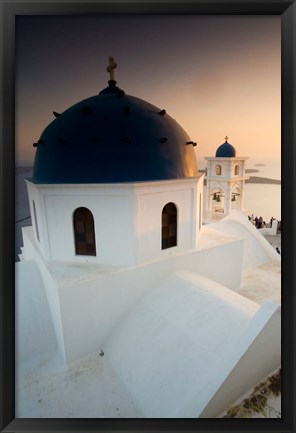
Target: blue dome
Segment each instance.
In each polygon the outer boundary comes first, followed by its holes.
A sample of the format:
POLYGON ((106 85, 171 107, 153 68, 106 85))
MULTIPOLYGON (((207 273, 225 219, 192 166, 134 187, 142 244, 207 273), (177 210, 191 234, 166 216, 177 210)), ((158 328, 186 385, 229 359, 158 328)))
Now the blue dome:
POLYGON ((84 100, 72 106, 61 114, 55 113, 56 118, 47 127, 42 134, 38 142, 33 145, 37 147, 32 180, 35 183, 109 183, 175 179, 186 178, 198 175, 196 158, 192 143, 188 135, 176 121, 162 110, 141 99, 127 95, 115 85, 116 81, 110 80, 109 86, 97 95, 84 100))
POLYGON ((219 146, 216 152, 216 157, 226 157, 224 158, 235 157, 236 155, 236 151, 234 147, 229 143, 228 144, 227 139, 223 144, 219 146))

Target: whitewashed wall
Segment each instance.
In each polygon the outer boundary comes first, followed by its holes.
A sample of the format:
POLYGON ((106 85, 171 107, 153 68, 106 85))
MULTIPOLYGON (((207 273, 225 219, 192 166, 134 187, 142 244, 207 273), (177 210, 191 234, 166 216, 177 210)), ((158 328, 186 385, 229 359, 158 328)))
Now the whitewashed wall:
POLYGON ((25 256, 25 260, 35 260, 39 270, 46 296, 58 345, 61 354, 64 360, 66 360, 65 346, 62 323, 61 312, 61 308, 59 288, 54 278, 54 275, 51 275, 40 253, 39 246, 36 241, 32 227, 25 227, 22 231, 23 235, 25 256))
POLYGON ((206 175, 207 184, 205 191, 204 203, 206 211, 210 211, 211 203, 212 203, 210 194, 217 189, 221 189, 225 195, 224 200, 224 213, 227 214, 232 211, 238 210, 242 210, 244 205, 244 181, 249 178, 245 174, 245 162, 248 158, 244 157, 224 158, 219 158, 207 157, 207 177, 206 175), (236 203, 231 202, 232 195, 231 194, 238 187, 240 195, 236 197, 236 203), (216 175, 216 165, 220 165, 222 169, 221 175, 216 175), (239 165, 239 174, 235 176, 235 166, 239 165))
POLYGON ((44 258, 49 259, 50 255, 49 250, 49 242, 47 230, 47 226, 45 210, 44 205, 44 200, 40 190, 33 185, 30 181, 26 180, 31 218, 36 242, 38 245, 40 253, 44 258), (33 201, 35 202, 37 222, 38 226, 39 234, 39 242, 37 239, 36 234, 37 230, 36 225, 36 220, 33 212, 33 201))
MULTIPOLYGON (((43 228, 43 237, 47 240, 48 248, 44 248, 44 254, 47 259, 68 261, 110 263, 116 265, 127 265, 135 263, 134 236, 134 223, 133 200, 131 192, 128 188, 120 188, 104 186, 61 185, 57 186, 30 184, 28 188, 30 204, 33 197, 39 194, 38 220, 43 228), (94 217, 96 246, 97 256, 90 256, 76 255, 73 224, 73 212, 80 207, 86 207, 91 211, 94 217)), ((39 246, 47 246, 45 242, 39 246)))
POLYGON ((243 267, 245 269, 258 266, 273 260, 279 262, 281 261, 281 257, 256 228, 249 221, 241 212, 237 212, 231 214, 220 221, 212 225, 212 228, 244 239, 244 244, 243 267))
POLYGON ((111 331, 144 293, 155 285, 159 284, 176 270, 198 273, 233 289, 237 288, 240 284, 243 247, 243 242, 239 240, 202 251, 194 251, 173 256, 145 265, 128 268, 103 274, 97 273, 81 279, 78 274, 76 282, 72 280, 59 286, 57 275, 65 272, 63 262, 56 271, 50 270, 39 256, 33 236, 32 228, 23 228, 25 243, 26 259, 35 258, 42 276, 59 345, 63 351, 68 362, 75 360, 95 351, 105 340, 111 331))
POLYGON ((219 364, 221 356, 226 352, 232 351, 234 342, 242 333, 259 306, 210 280, 190 272, 174 272, 161 285, 148 292, 112 333, 106 344, 105 352, 116 372, 132 395, 145 417, 160 418, 169 418, 196 417, 200 408, 208 402, 212 392, 219 383, 219 364))
POLYGON ((39 242, 36 237, 36 223, 33 217, 33 223, 36 241, 44 258, 49 260, 83 262, 129 266, 190 250, 195 247, 200 225, 199 220, 199 200, 197 200, 197 189, 201 194, 202 188, 202 179, 190 179, 156 182, 141 182, 128 184, 70 185, 38 185, 27 181, 31 214, 33 215, 33 199, 35 203, 39 232, 39 242), (92 212, 94 219, 96 247, 96 256, 76 255, 73 225, 73 212, 80 207, 86 207, 92 212), (161 217, 163 207, 170 202, 174 202, 178 210, 178 228, 177 247, 161 250, 161 217))
POLYGON ((161 261, 116 272, 103 278, 98 277, 83 283, 61 288, 60 293, 62 320, 68 362, 77 359, 95 351, 103 344, 111 331, 145 293, 168 278, 176 270, 193 272, 198 273, 220 283, 238 287, 241 274, 241 268, 239 264, 242 260, 242 242, 238 242, 226 245, 213 249, 217 254, 213 259, 218 259, 213 270, 213 264, 210 249, 207 250, 165 259, 161 261))
POLYGON ((37 355, 54 351, 57 347, 56 334, 53 327, 48 303, 46 297, 43 283, 38 266, 34 260, 16 263, 15 268, 15 333, 16 363, 18 368, 22 368, 27 360, 32 360, 32 354, 37 355))
POLYGON ((225 379, 199 416, 203 418, 217 417, 239 398, 249 390, 270 374, 281 365, 281 308, 267 300, 258 311, 239 340, 234 346, 233 353, 221 361, 221 376, 225 375, 225 379))
POLYGON ((143 263, 152 260, 156 260, 162 257, 166 257, 195 248, 196 244, 196 232, 198 232, 197 208, 198 204, 196 199, 197 193, 197 183, 203 182, 200 180, 178 180, 152 184, 152 183, 141 186, 140 184, 136 186, 137 214, 137 232, 139 263, 143 263), (174 203, 177 209, 177 246, 162 250, 161 247, 161 231, 162 233, 161 220, 163 207, 170 202, 174 203))
POLYGON ((204 158, 208 161, 207 166, 207 176, 209 177, 226 178, 230 179, 231 178, 239 178, 245 176, 245 161, 249 158, 245 157, 222 158, 210 157, 204 158), (216 176, 216 166, 221 164, 222 170, 221 175, 216 176), (239 165, 239 174, 236 176, 234 170, 236 165, 239 165))

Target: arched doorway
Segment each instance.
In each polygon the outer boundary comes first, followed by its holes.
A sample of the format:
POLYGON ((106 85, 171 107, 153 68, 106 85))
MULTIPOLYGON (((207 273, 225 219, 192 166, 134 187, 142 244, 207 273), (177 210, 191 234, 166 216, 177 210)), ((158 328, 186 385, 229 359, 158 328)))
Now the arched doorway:
POLYGON ((92 214, 90 210, 84 207, 80 207, 75 210, 73 216, 74 233, 75 241, 75 251, 76 255, 85 255, 96 256, 95 232, 94 225, 94 219, 92 214))
POLYGON ((165 205, 162 211, 162 249, 165 249, 173 247, 177 245, 177 209, 174 203, 170 202, 165 205))

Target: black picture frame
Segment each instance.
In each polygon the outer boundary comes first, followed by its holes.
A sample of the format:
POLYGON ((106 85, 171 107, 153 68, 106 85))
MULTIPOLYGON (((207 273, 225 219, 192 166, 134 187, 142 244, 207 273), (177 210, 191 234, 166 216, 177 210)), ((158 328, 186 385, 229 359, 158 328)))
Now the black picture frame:
POLYGON ((295 432, 295 416, 294 412, 295 392, 295 306, 294 286, 295 282, 295 179, 294 168, 296 164, 295 151, 295 108, 296 92, 295 88, 296 42, 295 38, 296 8, 295 1, 275 0, 226 1, 222 0, 184 1, 180 0, 131 2, 125 1, 112 2, 95 0, 91 1, 74 0, 54 1, 22 1, 0 0, 1 10, 1 55, 2 75, 1 88, 2 92, 1 105, 1 149, 0 162, 1 166, 0 221, 0 259, 1 297, 0 301, 1 333, 0 374, 0 432, 42 432, 135 431, 139 432, 188 431, 199 431, 270 432, 274 431, 295 432), (282 83, 281 87, 282 95, 282 222, 282 339, 283 343, 282 356, 282 419, 277 419, 37 419, 15 419, 14 378, 15 371, 14 336, 14 203, 14 154, 14 98, 15 94, 14 71, 14 41, 15 19, 16 15, 52 15, 115 14, 168 14, 247 15, 281 15, 282 29, 281 39, 282 51, 282 83))

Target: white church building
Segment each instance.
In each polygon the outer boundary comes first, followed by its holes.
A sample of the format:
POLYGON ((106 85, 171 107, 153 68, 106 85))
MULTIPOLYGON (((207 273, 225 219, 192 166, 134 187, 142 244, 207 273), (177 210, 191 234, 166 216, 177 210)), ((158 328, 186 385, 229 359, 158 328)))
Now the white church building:
POLYGON ((244 204, 243 197, 245 181, 249 178, 246 174, 245 169, 245 163, 248 157, 236 157, 236 149, 228 142, 227 135, 223 144, 219 146, 214 157, 206 157, 205 160, 207 161, 205 187, 204 221, 208 220, 219 220, 231 213, 237 211, 244 211, 244 204))
POLYGON ((247 391, 280 366, 280 257, 242 213, 246 157, 236 157, 235 150, 227 141, 217 149, 215 157, 206 158, 208 164, 206 177, 198 171, 194 143, 183 129, 166 111, 121 90, 114 79, 115 62, 110 57, 108 86, 97 95, 79 102, 60 114, 46 127, 37 143, 33 177, 26 181, 33 226, 23 228, 23 245, 20 262, 16 263, 16 338, 17 386, 16 417, 130 417, 175 418, 218 417, 247 391), (219 222, 203 225, 203 213, 210 222, 219 214, 219 222), (79 379, 79 392, 73 388, 79 379), (68 380, 72 372, 77 379, 68 380))

